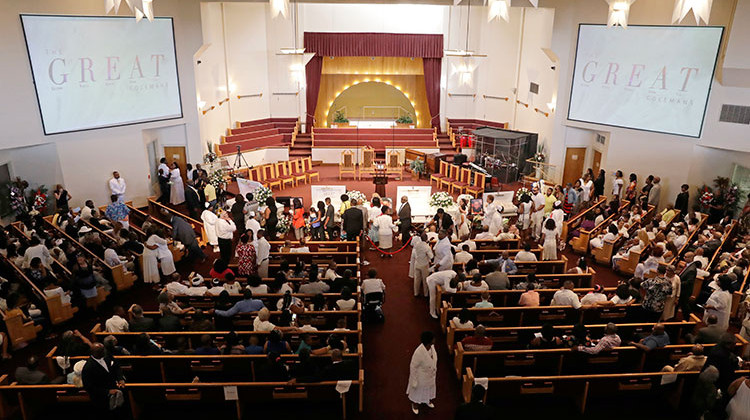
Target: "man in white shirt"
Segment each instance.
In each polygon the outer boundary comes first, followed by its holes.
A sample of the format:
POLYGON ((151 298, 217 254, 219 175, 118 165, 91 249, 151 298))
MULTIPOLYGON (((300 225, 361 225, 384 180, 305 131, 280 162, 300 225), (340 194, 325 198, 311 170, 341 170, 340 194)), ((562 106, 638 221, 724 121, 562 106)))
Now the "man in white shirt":
POLYGON ((530 251, 531 247, 527 242, 524 246, 524 250, 518 252, 514 260, 516 262, 528 262, 537 261, 536 255, 530 251))
POLYGON ((453 262, 453 258, 452 249, 448 235, 443 229, 438 234, 438 243, 434 246, 435 262, 435 271, 452 270, 453 262))
POLYGON ((445 270, 443 271, 436 272, 427 277, 426 282, 428 287, 429 297, 429 306, 430 316, 435 319, 438 319, 438 306, 439 302, 436 301, 437 297, 437 286, 440 285, 445 290, 455 292, 455 289, 450 286, 450 281, 458 277, 458 274, 452 270, 445 270))
POLYGON ((269 243, 265 237, 265 229, 260 229, 257 233, 256 259, 258 266, 258 275, 262 278, 268 278, 268 268, 270 252, 271 247, 269 243))
POLYGON ((89 221, 93 217, 98 217, 98 210, 96 209, 92 200, 87 200, 84 206, 81 210, 80 217, 85 221, 89 221))
POLYGON ((576 309, 579 309, 582 305, 582 304, 577 294, 573 291, 574 285, 572 281, 566 280, 563 285, 563 287, 554 294, 550 306, 571 306, 576 309))
POLYGON ((415 297, 420 295, 420 288, 423 292, 424 296, 429 296, 426 280, 429 273, 429 267, 434 255, 427 241, 427 237, 426 233, 422 233, 421 238, 416 244, 413 249, 414 261, 414 295, 415 297))
POLYGON ((113 171, 113 177, 109 181, 109 186, 112 195, 116 195, 119 202, 124 202, 124 197, 126 190, 126 184, 124 179, 120 175, 118 171, 113 171))
POLYGON ((544 209, 546 201, 545 195, 541 193, 539 188, 536 184, 532 189, 532 212, 531 216, 532 232, 535 239, 539 239, 542 229, 542 225, 544 217, 544 209))
POLYGON ((299 242, 299 246, 295 248, 291 248, 289 252, 292 253, 309 253, 310 251, 309 247, 305 245, 305 239, 300 237, 299 242))
POLYGON ((257 235, 259 230, 261 229, 260 223, 258 221, 255 217, 255 212, 250 211, 252 212, 248 212, 249 218, 247 218, 245 224, 246 230, 249 230, 253 232, 253 238, 257 239, 258 235, 257 235))
POLYGON ((335 261, 331 260, 329 263, 327 268, 324 274, 323 279, 328 281, 332 281, 339 277, 336 273, 336 267, 337 265, 335 261))
POLYGON ((461 251, 457 252, 454 257, 454 261, 455 263, 464 264, 473 259, 473 255, 469 252, 469 246, 467 245, 463 245, 461 249, 461 251))
POLYGON ((468 245, 469 249, 469 251, 475 251, 477 250, 477 246, 476 242, 469 238, 464 237, 462 239, 466 238, 463 242, 459 243, 456 247, 456 249, 463 249, 463 245, 468 245))
POLYGON ((105 322, 105 326, 106 332, 114 333, 129 332, 129 326, 124 309, 120 306, 114 306, 114 315, 105 322))
POLYGON ((377 271, 374 269, 370 269, 368 272, 368 278, 362 281, 361 288, 362 293, 366 296, 371 293, 385 293, 386 286, 382 279, 377 278, 377 271))
POLYGON ((494 236, 489 231, 489 226, 483 226, 483 231, 477 234, 475 237, 476 240, 490 240, 494 239, 494 236))
POLYGON ((42 263, 45 267, 49 269, 52 261, 49 251, 44 244, 42 244, 38 236, 33 235, 29 243, 29 247, 25 250, 23 261, 22 268, 28 268, 30 265, 32 259, 36 257, 40 258, 42 263))
POLYGON ((232 239, 237 228, 231 217, 230 212, 223 212, 216 223, 216 230, 221 257, 227 264, 231 260, 232 252, 232 239))

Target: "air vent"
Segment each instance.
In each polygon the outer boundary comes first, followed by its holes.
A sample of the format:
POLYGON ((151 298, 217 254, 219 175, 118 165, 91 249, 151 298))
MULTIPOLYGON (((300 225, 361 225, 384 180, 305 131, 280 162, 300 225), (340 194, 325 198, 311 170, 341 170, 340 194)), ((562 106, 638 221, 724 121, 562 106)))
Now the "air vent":
POLYGON ((721 109, 720 120, 721 122, 725 122, 741 124, 750 124, 750 106, 730 105, 724 104, 721 109))
POLYGON ((596 142, 603 145, 605 144, 606 137, 600 134, 597 134, 596 137, 596 142))
POLYGON ((539 92, 539 84, 532 82, 530 82, 530 89, 529 89, 531 93, 538 94, 539 92))

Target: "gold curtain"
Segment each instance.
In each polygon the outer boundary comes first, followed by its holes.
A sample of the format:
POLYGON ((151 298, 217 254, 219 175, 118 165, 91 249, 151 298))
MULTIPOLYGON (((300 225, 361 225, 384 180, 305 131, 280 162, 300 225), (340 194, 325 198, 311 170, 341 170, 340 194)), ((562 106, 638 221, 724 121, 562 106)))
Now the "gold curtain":
POLYGON ((337 96, 348 87, 366 80, 387 83, 397 88, 409 98, 416 112, 416 127, 427 128, 431 127, 429 119, 429 108, 427 103, 423 70, 422 58, 394 57, 361 57, 324 57, 315 118, 315 126, 325 127, 330 107, 337 96))

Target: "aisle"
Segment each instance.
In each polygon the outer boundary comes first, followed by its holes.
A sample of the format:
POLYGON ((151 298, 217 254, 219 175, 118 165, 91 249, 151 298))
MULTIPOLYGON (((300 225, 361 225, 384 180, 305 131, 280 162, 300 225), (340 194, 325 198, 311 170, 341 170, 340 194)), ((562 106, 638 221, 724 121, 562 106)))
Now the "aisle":
MULTIPOLYGON (((386 319, 385 324, 364 326, 365 405, 361 418, 368 419, 438 418, 443 419, 453 418, 459 400, 460 386, 453 373, 452 362, 445 345, 445 338, 441 332, 437 321, 432 320, 428 314, 428 303, 426 298, 415 298, 413 294, 412 279, 408 277, 408 262, 412 248, 407 248, 390 259, 380 259, 377 251, 364 251, 365 257, 372 263, 362 268, 364 276, 369 268, 375 268, 386 284, 386 298, 384 308, 386 319), (434 409, 421 408, 419 416, 415 416, 411 411, 409 402, 405 393, 407 385, 411 355, 419 343, 420 333, 425 330, 430 330, 435 333, 438 356, 437 398, 434 409)), ((398 242, 394 240, 394 247, 401 247, 398 242)))

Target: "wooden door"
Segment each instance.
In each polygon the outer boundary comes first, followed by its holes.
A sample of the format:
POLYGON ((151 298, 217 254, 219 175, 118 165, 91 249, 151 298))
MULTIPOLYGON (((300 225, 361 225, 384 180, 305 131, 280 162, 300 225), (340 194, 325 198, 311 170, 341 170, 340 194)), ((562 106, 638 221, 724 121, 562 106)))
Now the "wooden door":
POLYGON ((583 148, 567 148, 566 153, 563 176, 563 185, 568 183, 574 184, 577 179, 581 177, 584 169, 586 151, 586 147, 583 148))
POLYGON ((187 163, 186 154, 186 150, 184 146, 179 146, 175 147, 164 147, 164 155, 167 160, 167 164, 169 165, 171 170, 172 162, 177 162, 184 183, 186 183, 186 167, 187 163))
POLYGON ((601 159, 602 155, 600 151, 594 149, 594 153, 592 167, 594 172, 594 176, 595 178, 599 176, 599 172, 601 168, 601 159))

